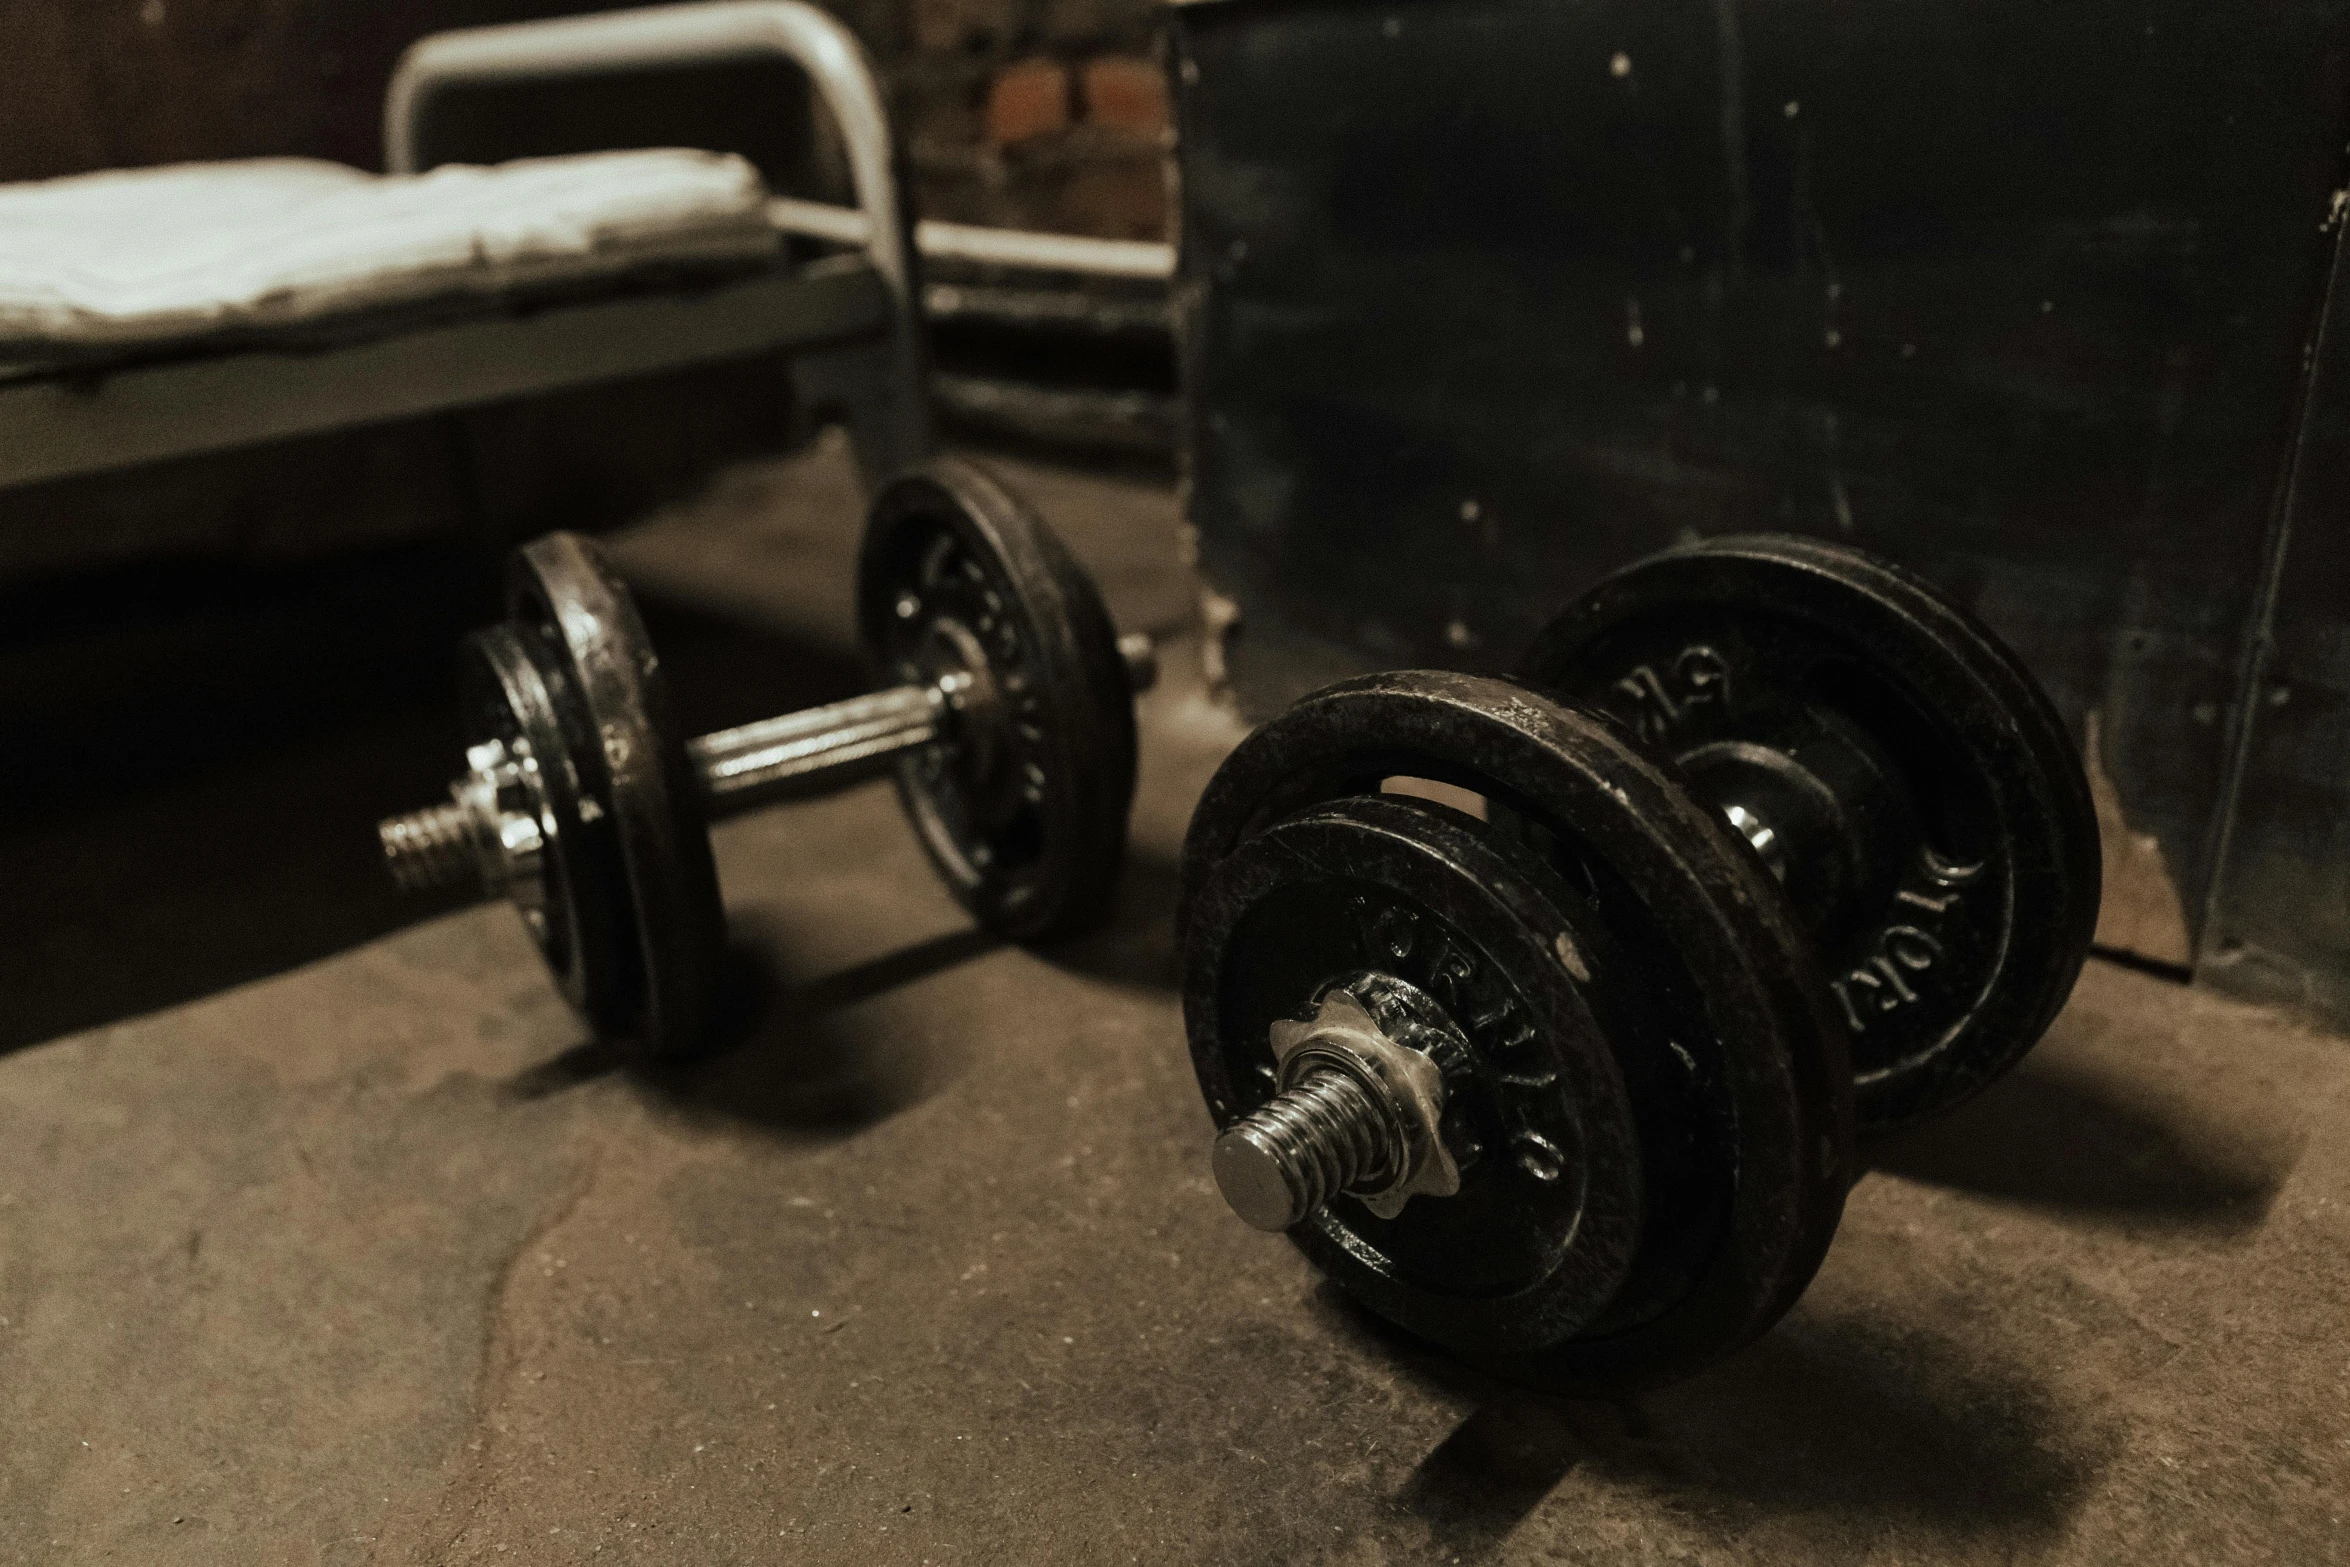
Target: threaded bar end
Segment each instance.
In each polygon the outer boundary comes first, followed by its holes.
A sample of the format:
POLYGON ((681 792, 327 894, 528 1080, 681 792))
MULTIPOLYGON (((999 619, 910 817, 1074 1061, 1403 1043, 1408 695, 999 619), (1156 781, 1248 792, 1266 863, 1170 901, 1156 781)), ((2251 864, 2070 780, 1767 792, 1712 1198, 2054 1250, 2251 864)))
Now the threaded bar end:
POLYGON ((377 827, 387 866, 396 886, 406 893, 481 884, 481 870, 474 846, 470 813, 463 806, 450 802, 383 819, 377 827))
POLYGON ((1326 1066, 1313 1070, 1261 1108, 1224 1130, 1214 1146, 1211 1164, 1222 1196, 1244 1221, 1261 1230, 1280 1232, 1303 1221, 1332 1197, 1347 1190, 1380 1184, 1393 1173, 1387 1167, 1396 1138, 1388 1109, 1351 1073, 1326 1066))

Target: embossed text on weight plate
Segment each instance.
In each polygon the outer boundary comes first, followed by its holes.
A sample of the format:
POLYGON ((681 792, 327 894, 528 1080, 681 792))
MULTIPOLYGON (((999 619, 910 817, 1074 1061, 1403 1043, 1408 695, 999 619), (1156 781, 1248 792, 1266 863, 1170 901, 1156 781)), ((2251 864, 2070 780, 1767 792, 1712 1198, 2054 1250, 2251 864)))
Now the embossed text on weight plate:
MULTIPOLYGON (((1370 965, 1414 982, 1443 1005, 1491 1068, 1514 1165, 1528 1178, 1547 1185, 1563 1175, 1566 1161, 1556 1142, 1536 1128, 1546 1112, 1557 1113, 1558 1072, 1540 1050, 1538 1032, 1515 993, 1480 958, 1412 909, 1357 894, 1351 901, 1361 948, 1370 965)), ((1453 1148, 1464 1172, 1482 1152, 1471 1137, 1453 1148)))
POLYGON ((1907 885, 1895 894, 1895 917, 1879 929, 1868 956, 1845 975, 1830 982, 1854 1034, 1863 1033, 1872 1021, 1915 1005, 1922 999, 1918 987, 1945 956, 1944 935, 1966 918, 1961 889, 1979 874, 1981 866, 1952 866, 1926 849, 1918 869, 1925 886, 1907 885))
POLYGON ((1640 664, 1611 686, 1611 695, 1622 700, 1613 704, 1620 715, 1628 719, 1644 742, 1664 743, 1685 725, 1694 709, 1710 705, 1726 710, 1732 704, 1729 662, 1706 644, 1690 644, 1660 668, 1654 664, 1640 664))

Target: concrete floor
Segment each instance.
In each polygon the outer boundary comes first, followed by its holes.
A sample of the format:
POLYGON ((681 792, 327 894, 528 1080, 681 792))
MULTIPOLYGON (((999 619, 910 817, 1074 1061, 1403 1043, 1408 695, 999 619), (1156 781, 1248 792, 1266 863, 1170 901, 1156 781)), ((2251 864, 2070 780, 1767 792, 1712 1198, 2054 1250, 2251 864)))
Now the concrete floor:
MULTIPOLYGON (((1038 955, 979 942, 928 873, 884 786, 727 823, 717 842, 741 960, 724 1050, 692 1071, 648 1079, 608 1071, 553 993, 509 911, 455 911, 276 977, 0 1057, 0 1560, 240 1562, 1578 1562, 2350 1561, 2350 1048, 2265 1015, 2099 962, 2026 1067, 1969 1108, 1886 1153, 1809 1296, 1767 1340, 1700 1381, 1617 1405, 1556 1403, 1494 1386, 1393 1341, 1344 1305, 1286 1244, 1233 1221, 1203 1177, 1206 1131, 1168 978, 1171 863, 1192 796, 1235 732, 1171 656, 1172 678, 1148 699, 1134 859, 1116 926, 1072 948, 1038 955)), ((654 598, 750 612, 837 658, 847 538, 806 523, 843 477, 826 457, 741 473, 703 506, 639 529, 621 551, 654 598)), ((1168 627, 1186 612, 1169 498, 1145 485, 1030 470, 1021 476, 1103 577, 1123 621, 1168 627)), ((713 642, 691 679, 759 683, 713 642)))

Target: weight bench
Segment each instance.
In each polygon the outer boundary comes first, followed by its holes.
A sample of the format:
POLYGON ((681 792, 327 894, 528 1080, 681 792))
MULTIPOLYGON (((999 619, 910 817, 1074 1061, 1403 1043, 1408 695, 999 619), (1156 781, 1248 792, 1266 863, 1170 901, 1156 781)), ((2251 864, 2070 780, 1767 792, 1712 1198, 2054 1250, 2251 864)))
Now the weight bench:
POLYGON ((843 421, 868 479, 925 455, 930 446, 913 252, 880 94, 864 51, 840 23, 798 0, 724 0, 442 33, 417 42, 403 57, 386 94, 386 176, 310 159, 272 159, 115 171, 0 188, 0 488, 481 404, 756 353, 788 349, 801 411, 843 421), (815 235, 793 220, 812 204, 774 198, 742 158, 680 149, 627 151, 418 172, 418 136, 436 94, 448 87, 720 63, 776 55, 801 68, 837 126, 858 208, 815 235))

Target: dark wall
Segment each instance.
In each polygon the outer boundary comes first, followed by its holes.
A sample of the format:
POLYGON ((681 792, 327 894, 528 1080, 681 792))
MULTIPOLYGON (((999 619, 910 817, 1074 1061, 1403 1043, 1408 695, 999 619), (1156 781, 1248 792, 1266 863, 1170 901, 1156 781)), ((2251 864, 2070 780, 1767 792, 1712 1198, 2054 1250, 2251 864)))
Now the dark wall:
POLYGON ((398 54, 411 40, 434 29, 608 7, 529 0, 378 0, 368 5, 306 0, 0 0, 0 35, 10 40, 0 57, 0 178, 19 180, 104 168, 203 159, 301 153, 379 168, 381 94, 398 54))

